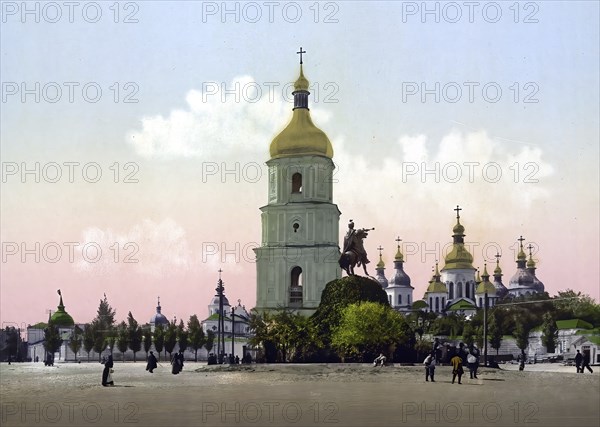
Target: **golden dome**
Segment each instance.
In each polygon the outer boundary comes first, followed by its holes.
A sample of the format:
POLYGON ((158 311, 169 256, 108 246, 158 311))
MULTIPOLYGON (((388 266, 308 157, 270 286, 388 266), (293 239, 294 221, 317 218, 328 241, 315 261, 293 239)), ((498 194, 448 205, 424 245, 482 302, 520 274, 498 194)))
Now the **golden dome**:
POLYGON ((376 268, 384 268, 385 266, 385 264, 383 260, 382 259, 382 255, 380 252, 379 257, 379 261, 376 266, 378 267, 376 268))
POLYGON ((295 105, 296 103, 296 98, 301 99, 303 103, 301 107, 296 106, 293 111, 293 115, 291 120, 284 130, 275 137, 271 143, 270 148, 270 155, 272 159, 284 157, 307 155, 315 155, 333 158, 333 148, 329 139, 325 133, 314 125, 311 118, 309 110, 306 106, 307 100, 309 83, 303 74, 301 65, 300 74, 294 86, 295 105))
POLYGON ((426 292, 431 293, 446 293, 447 291, 446 285, 440 281, 441 276, 440 276, 438 268, 438 263, 436 263, 435 271, 431 281, 430 280, 429 285, 426 292))
POLYGON ((463 244, 459 243, 455 243, 453 246, 451 251, 446 255, 445 260, 445 264, 444 269, 475 269, 472 265, 473 257, 468 251, 463 244))
POLYGON ((487 292, 489 296, 489 294, 496 294, 496 289, 494 285, 491 282, 487 281, 481 281, 483 282, 479 283, 476 289, 475 293, 478 294, 483 294, 487 292))
POLYGON ((400 249, 400 246, 398 246, 398 248, 397 252, 395 256, 395 261, 399 261, 404 262, 403 257, 403 255, 400 249))

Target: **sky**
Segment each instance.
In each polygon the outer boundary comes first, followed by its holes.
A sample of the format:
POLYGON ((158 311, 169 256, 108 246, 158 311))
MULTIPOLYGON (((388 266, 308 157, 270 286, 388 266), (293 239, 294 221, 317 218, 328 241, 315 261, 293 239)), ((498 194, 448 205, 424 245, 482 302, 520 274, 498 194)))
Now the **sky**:
POLYGON ((165 315, 186 320, 193 314, 205 319, 221 268, 227 298, 252 309, 256 301, 256 268, 252 248, 261 245, 260 207, 268 203, 266 168, 270 142, 292 117, 291 83, 299 76, 298 49, 303 48, 304 73, 311 85, 309 104, 314 123, 328 134, 334 149, 334 201, 340 210, 340 237, 352 218, 357 227, 375 228, 365 241, 372 276, 380 244, 388 278, 392 273, 398 235, 405 255, 405 270, 412 280, 414 299, 422 298, 436 260, 442 261, 450 243, 457 204, 476 268, 495 262, 494 254, 500 251, 505 286, 516 270, 517 237, 532 245, 538 276, 551 296, 569 287, 599 300, 599 45, 598 2, 424 2, 216 2, 175 1, 101 2, 1 2, 1 226, 0 319, 3 327, 43 322, 58 304, 57 289, 61 289, 67 311, 80 323, 92 320, 104 293, 121 321, 129 311, 143 324, 154 314, 158 295, 165 315))

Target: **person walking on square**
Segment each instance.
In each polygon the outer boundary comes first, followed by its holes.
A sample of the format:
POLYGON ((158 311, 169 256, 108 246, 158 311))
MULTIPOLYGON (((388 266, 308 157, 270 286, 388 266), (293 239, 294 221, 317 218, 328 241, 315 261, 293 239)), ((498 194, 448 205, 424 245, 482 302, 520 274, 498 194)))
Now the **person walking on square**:
POLYGON ((452 383, 453 385, 457 376, 458 376, 458 384, 461 384, 461 378, 463 374, 464 371, 461 357, 459 355, 455 355, 450 361, 453 368, 453 372, 452 383))
POLYGON ((479 364, 479 350, 475 347, 473 346, 470 350, 470 351, 467 357, 468 367, 469 365, 470 377, 472 379, 477 379, 477 372, 479 364))
POLYGON ((434 378, 436 362, 435 351, 432 351, 432 353, 428 355, 424 361, 425 369, 425 373, 426 381, 429 381, 429 378, 431 378, 431 382, 435 382, 434 378))
POLYGON ((575 363, 577 371, 577 373, 583 373, 583 369, 581 365, 582 365, 583 360, 583 356, 580 352, 580 350, 577 350, 577 353, 575 357, 575 363))
POLYGON ((157 368, 157 360, 155 356, 154 355, 153 351, 150 351, 149 358, 148 356, 148 361, 146 369, 148 371, 153 374, 153 370, 157 368))
POLYGON ((581 373, 584 373, 584 370, 587 368, 591 374, 593 371, 589 364, 590 362, 590 357, 589 352, 586 352, 583 356, 583 361, 581 369, 581 373))
POLYGON ((104 367, 102 375, 102 385, 105 386, 114 386, 114 384, 111 373, 112 373, 114 364, 113 361, 113 356, 109 354, 108 358, 104 364, 104 367))

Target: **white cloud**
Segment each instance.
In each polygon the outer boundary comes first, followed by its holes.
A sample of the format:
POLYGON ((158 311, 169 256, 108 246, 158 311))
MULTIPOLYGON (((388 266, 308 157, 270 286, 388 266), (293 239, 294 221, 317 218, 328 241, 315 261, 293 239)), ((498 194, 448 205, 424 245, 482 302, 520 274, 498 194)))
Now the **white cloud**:
POLYGON ((166 219, 158 223, 145 218, 141 223, 135 225, 128 231, 124 233, 117 233, 110 229, 105 230, 95 227, 91 227, 83 231, 83 239, 82 248, 89 248, 85 250, 77 251, 78 257, 75 266, 78 271, 96 274, 108 274, 127 269, 132 269, 137 273, 150 276, 167 276, 175 271, 184 271, 190 268, 191 262, 191 256, 184 230, 172 219, 166 219))
MULTIPOLYGON (((200 90, 190 90, 186 96, 187 110, 173 110, 167 118, 160 115, 141 118, 141 129, 130 131, 127 136, 127 140, 134 148, 138 154, 146 158, 171 159, 180 157, 215 158, 233 154, 237 156, 252 154, 259 154, 263 157, 268 148, 268 143, 274 136, 278 130, 283 129, 290 117, 292 105, 280 96, 270 96, 267 91, 261 91, 259 95, 255 88, 260 86, 251 76, 243 76, 235 78, 224 87, 238 92, 238 99, 233 95, 222 96, 222 90, 218 84, 208 86, 204 92, 200 90), (218 87, 218 94, 213 92, 218 87)), ((329 118, 328 112, 311 109, 312 116, 320 123, 325 123, 329 118)))

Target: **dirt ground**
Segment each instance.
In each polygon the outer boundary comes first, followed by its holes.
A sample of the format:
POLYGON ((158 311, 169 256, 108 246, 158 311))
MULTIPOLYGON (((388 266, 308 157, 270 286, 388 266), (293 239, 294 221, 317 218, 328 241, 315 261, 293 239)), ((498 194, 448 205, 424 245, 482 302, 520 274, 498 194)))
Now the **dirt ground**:
POLYGON ((204 363, 187 362, 181 375, 171 375, 169 365, 164 363, 152 374, 145 371, 145 363, 123 363, 116 361, 114 375, 115 387, 101 387, 100 382, 103 365, 96 363, 64 363, 45 368, 42 363, 0 364, 1 426, 87 426, 139 425, 144 426, 308 426, 327 425, 350 426, 440 426, 451 425, 496 426, 532 425, 547 426, 600 426, 600 367, 594 367, 594 373, 576 374, 575 368, 552 364, 527 365, 525 371, 519 373, 517 365, 505 365, 503 370, 481 369, 477 379, 470 380, 467 372, 461 384, 451 384, 451 367, 437 366, 435 383, 424 382, 424 369, 419 366, 390 366, 378 368, 362 364, 267 365, 208 366, 204 363))

